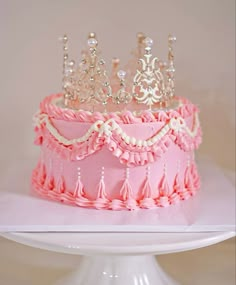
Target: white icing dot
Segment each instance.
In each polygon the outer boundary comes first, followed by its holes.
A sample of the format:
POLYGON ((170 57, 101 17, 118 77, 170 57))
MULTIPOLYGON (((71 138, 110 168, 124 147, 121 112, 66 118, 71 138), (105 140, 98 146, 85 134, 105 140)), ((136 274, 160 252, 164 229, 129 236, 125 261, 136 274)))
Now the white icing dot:
POLYGON ((166 163, 164 163, 163 170, 164 170, 164 174, 168 173, 167 172, 167 168, 166 163))
POLYGON ((144 147, 148 146, 147 141, 143 141, 143 145, 144 147))
POLYGON ((126 177, 128 180, 129 177, 130 172, 129 174, 129 168, 126 168, 126 177))
POLYGON ((140 139, 136 141, 137 146, 141 147, 142 145, 142 141, 140 139))
POLYGON ((129 136, 125 136, 124 139, 127 144, 131 143, 130 142, 130 137, 129 136))
POLYGON ((153 143, 154 143, 158 140, 156 139, 158 138, 154 137, 149 140, 153 143))
POLYGON ((116 130, 117 135, 118 134, 121 134, 122 132, 122 130, 119 126, 116 130))
POLYGON ((136 145, 136 139, 133 137, 132 136, 130 140, 132 145, 136 145))

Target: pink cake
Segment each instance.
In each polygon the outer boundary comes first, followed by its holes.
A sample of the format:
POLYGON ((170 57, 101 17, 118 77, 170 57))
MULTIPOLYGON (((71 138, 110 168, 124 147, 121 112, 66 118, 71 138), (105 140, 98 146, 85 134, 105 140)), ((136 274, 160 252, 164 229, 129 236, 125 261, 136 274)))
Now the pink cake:
POLYGON ((111 78, 107 76, 103 61, 97 49, 97 42, 95 35, 91 33, 88 40, 88 50, 83 52, 83 59, 77 68, 73 61, 68 61, 67 46, 67 37, 64 35, 63 93, 48 96, 41 102, 39 111, 35 118, 36 144, 41 145, 41 152, 38 164, 32 174, 32 189, 45 198, 81 207, 101 209, 120 210, 126 209, 133 210, 141 208, 148 209, 167 206, 189 198, 195 194, 201 185, 194 157, 194 152, 201 142, 201 129, 198 116, 198 108, 186 99, 175 95, 174 88, 174 69, 172 44, 176 39, 170 35, 169 43, 168 63, 165 64, 153 56, 151 52, 152 40, 142 34, 138 34, 138 46, 134 53, 134 58, 140 58, 140 65, 136 64, 134 59, 126 68, 126 72, 118 70, 118 59, 113 60, 113 68, 111 78))

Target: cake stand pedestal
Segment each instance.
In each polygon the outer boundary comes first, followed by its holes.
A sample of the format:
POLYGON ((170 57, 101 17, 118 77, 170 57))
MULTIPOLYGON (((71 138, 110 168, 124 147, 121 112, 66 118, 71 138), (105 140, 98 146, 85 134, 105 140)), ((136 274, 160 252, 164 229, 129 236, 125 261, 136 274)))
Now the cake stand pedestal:
POLYGON ((195 249, 211 245, 225 240, 235 236, 235 232, 186 233, 184 233, 2 233, 1 235, 11 240, 27 245, 52 251, 71 254, 82 255, 78 261, 78 267, 76 271, 62 279, 57 281, 54 285, 147 285, 177 285, 161 268, 156 261, 154 255, 158 255, 184 251, 195 249))
POLYGON ((177 285, 177 283, 171 280, 164 272, 161 268, 156 261, 155 257, 150 255, 136 256, 131 256, 126 255, 122 256, 86 256, 82 257, 78 270, 71 275, 60 281, 54 285, 83 285, 81 284, 92 285, 96 284, 99 285, 147 285, 152 284, 159 285, 177 285))

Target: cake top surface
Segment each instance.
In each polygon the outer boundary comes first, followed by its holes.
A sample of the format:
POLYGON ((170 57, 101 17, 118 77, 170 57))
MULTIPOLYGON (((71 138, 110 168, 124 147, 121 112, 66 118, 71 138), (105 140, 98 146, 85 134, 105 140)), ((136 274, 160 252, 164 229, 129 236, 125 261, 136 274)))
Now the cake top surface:
POLYGON ((63 76, 62 80, 63 92, 63 98, 54 102, 60 109, 81 110, 92 112, 108 113, 126 110, 137 113, 147 110, 155 112, 161 109, 165 110, 178 107, 179 101, 175 99, 175 80, 174 76, 175 72, 173 48, 173 44, 177 39, 173 36, 169 35, 168 40, 168 60, 165 62, 152 54, 153 40, 142 33, 137 33, 137 47, 132 53, 133 57, 123 70, 120 70, 120 62, 118 58, 113 58, 112 63, 112 70, 110 76, 108 74, 105 63, 101 56, 101 53, 98 47, 98 42, 95 33, 90 33, 87 42, 87 48, 83 50, 81 55, 82 59, 77 65, 74 60, 69 60, 68 47, 68 39, 66 35, 62 36, 63 50, 63 76))

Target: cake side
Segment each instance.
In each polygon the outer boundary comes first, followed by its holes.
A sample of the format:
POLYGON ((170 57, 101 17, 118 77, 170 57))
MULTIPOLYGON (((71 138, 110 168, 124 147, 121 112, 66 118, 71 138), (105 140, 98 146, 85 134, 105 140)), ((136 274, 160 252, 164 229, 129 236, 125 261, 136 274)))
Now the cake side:
POLYGON ((98 114, 61 108, 54 102, 59 100, 61 95, 54 95, 48 97, 42 102, 35 129, 37 136, 35 142, 41 146, 41 155, 38 165, 33 173, 32 182, 33 188, 43 196, 52 199, 84 207, 90 207, 115 210, 124 209, 163 207, 186 199, 195 194, 199 186, 199 179, 194 159, 194 151, 201 142, 201 130, 198 118, 198 109, 191 103, 185 99, 177 98, 178 103, 176 108, 165 111, 161 110, 153 112, 147 110, 136 114, 125 111, 106 114, 98 114))

